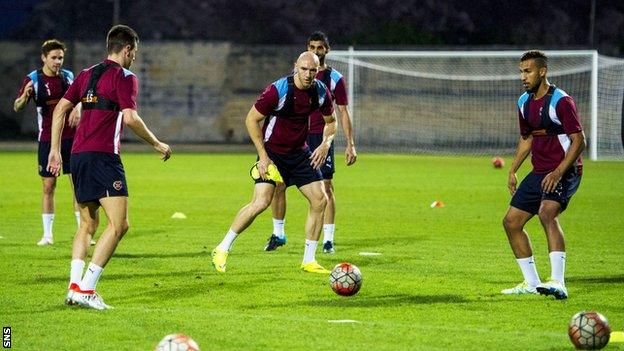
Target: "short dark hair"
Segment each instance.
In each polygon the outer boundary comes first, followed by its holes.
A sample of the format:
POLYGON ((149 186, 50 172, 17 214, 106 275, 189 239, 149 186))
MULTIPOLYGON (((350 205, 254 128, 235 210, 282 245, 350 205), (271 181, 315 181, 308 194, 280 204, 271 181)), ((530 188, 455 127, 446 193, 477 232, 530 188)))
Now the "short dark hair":
POLYGON ((47 56, 50 51, 59 49, 64 51, 62 52, 66 52, 66 47, 64 43, 56 39, 50 39, 45 41, 42 45, 41 49, 41 53, 45 56, 47 56))
POLYGON ((548 58, 544 52, 537 50, 531 50, 526 52, 522 55, 522 56, 520 60, 521 62, 532 59, 536 62, 539 68, 543 67, 547 68, 548 58))
POLYGON ((307 42, 308 44, 312 41, 322 41, 325 47, 328 48, 330 47, 329 40, 327 36, 324 32, 320 31, 314 31, 309 37, 307 42))
POLYGON ((119 53, 125 46, 129 45, 133 50, 138 43, 139 39, 138 34, 131 28, 127 26, 123 25, 114 25, 109 31, 107 37, 107 51, 109 54, 114 53, 119 53))

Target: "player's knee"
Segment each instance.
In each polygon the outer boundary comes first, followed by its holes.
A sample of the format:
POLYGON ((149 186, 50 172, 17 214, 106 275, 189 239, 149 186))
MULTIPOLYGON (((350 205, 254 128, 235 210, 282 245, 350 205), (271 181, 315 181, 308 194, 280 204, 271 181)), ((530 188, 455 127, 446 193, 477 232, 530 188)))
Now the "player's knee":
POLYGON ((310 204, 311 210, 316 211, 323 211, 325 208, 327 204, 327 198, 326 194, 321 194, 313 198, 310 202, 310 204))
POLYGON ((506 215, 503 219, 503 223, 502 221, 503 226, 507 232, 520 229, 522 228, 522 223, 517 219, 509 215, 506 215))
POLYGON ((325 192, 329 198, 333 197, 334 195, 334 188, 332 183, 327 183, 326 181, 325 186, 325 192))
POLYGON ((551 223, 557 220, 558 212, 555 210, 547 208, 540 208, 539 213, 538 211, 538 216, 541 222, 541 223, 548 224, 546 223, 551 223))
POLYGON ((258 214, 262 212, 270 206, 271 202, 271 198, 266 198, 262 197, 264 198, 258 198, 253 201, 251 205, 255 213, 258 214))
POLYGON ((55 182, 45 182, 43 186, 43 193, 46 195, 53 195, 55 190, 56 184, 55 182))

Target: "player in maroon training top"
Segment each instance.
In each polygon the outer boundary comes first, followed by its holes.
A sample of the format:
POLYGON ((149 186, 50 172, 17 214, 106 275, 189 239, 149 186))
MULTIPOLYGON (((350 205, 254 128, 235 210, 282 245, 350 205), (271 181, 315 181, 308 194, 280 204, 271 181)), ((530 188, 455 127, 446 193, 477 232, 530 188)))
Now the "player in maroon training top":
POLYGON ((518 101, 518 110, 521 134, 509 175, 508 185, 512 198, 508 211, 503 222, 510 244, 524 277, 524 281, 513 288, 501 290, 503 294, 537 294, 552 295, 559 299, 566 299, 568 295, 564 280, 566 254, 563 232, 558 220, 559 214, 565 210, 580 184, 582 172, 581 154, 586 145, 584 133, 572 98, 564 91, 548 82, 547 75, 547 58, 544 53, 535 50, 526 52, 521 58, 519 66, 523 85, 526 91, 518 101), (551 270, 550 281, 541 282, 536 269, 531 245, 524 226, 534 215, 538 215, 547 237, 551 270), (533 169, 517 188, 516 172, 530 152, 533 169))
MULTIPOLYGON (((33 100, 36 106, 39 131, 38 136, 38 172, 41 177, 43 186, 42 207, 43 237, 37 244, 41 246, 53 244, 54 198, 56 183, 56 177, 47 171, 48 156, 50 149, 52 114, 55 106, 74 80, 73 72, 62 68, 66 50, 65 44, 55 39, 44 41, 41 51, 42 68, 31 72, 24 79, 14 103, 14 110, 19 113, 29 101, 33 100)), ((63 165, 63 174, 70 174, 70 162, 69 158, 76 125, 78 121, 76 113, 72 112, 65 125, 62 137, 61 151, 66 158, 63 165)), ((79 215, 77 203, 73 201, 77 222, 79 226, 79 215)), ((73 185, 69 176, 72 189, 73 194, 73 185)))
POLYGON ((138 80, 130 68, 138 49, 138 34, 132 29, 123 25, 116 25, 107 34, 108 59, 90 68, 82 71, 55 109, 53 116, 52 143, 48 165, 50 172, 58 175, 61 159, 59 151, 59 142, 64 123, 65 115, 75 104, 82 103, 82 116, 76 132, 71 158, 72 175, 81 214, 81 224, 74 240, 70 273, 70 283, 66 303, 100 310, 110 308, 95 291, 97 282, 103 270, 129 226, 127 217, 128 201, 128 191, 120 155, 120 143, 123 126, 127 125, 133 132, 153 146, 155 150, 163 155, 163 161, 171 156, 171 149, 167 144, 160 142, 146 126, 137 113, 138 80), (108 220, 108 225, 101 235, 95 247, 91 261, 83 275, 89 240, 93 237, 98 225, 98 210, 103 208, 108 220))
MULTIPOLYGON (((357 156, 354 144, 351 119, 349 115, 345 79, 338 71, 326 65, 325 58, 330 49, 328 37, 322 32, 316 31, 308 39, 308 50, 319 56, 320 68, 316 78, 324 83, 330 91, 340 113, 342 130, 346 141, 346 162, 348 166, 354 164, 357 156)), ((334 148, 333 142, 326 159, 321 168, 323 179, 324 187, 328 197, 328 202, 324 213, 323 226, 323 253, 334 253, 335 207, 335 201, 333 183, 333 175, 335 171, 334 148)), ((265 248, 266 251, 272 251, 286 243, 286 238, 284 227, 286 208, 286 188, 282 183, 278 183, 276 189, 272 203, 273 221, 273 232, 265 248)), ((315 150, 322 141, 325 122, 320 111, 316 109, 310 116, 310 125, 307 142, 311 150, 315 150)))
POLYGON ((291 76, 281 78, 267 87, 246 116, 246 127, 258 153, 257 176, 252 201, 239 211, 224 239, 212 252, 212 262, 218 272, 225 272, 227 256, 236 237, 252 223, 254 219, 270 205, 276 184, 276 178, 269 173, 269 166, 277 168, 285 186, 296 185, 301 193, 306 197, 310 205, 305 229, 306 241, 301 269, 308 272, 330 273, 316 262, 315 254, 322 225, 323 214, 327 201, 322 182, 322 176, 319 170, 326 157, 335 133, 335 120, 331 95, 326 86, 315 78, 319 68, 319 59, 314 53, 306 52, 300 55, 295 65, 295 73, 291 76), (312 153, 305 143, 309 127, 309 115, 316 109, 320 110, 326 123, 321 145, 312 153), (260 121, 265 121, 262 130, 259 125, 260 121))

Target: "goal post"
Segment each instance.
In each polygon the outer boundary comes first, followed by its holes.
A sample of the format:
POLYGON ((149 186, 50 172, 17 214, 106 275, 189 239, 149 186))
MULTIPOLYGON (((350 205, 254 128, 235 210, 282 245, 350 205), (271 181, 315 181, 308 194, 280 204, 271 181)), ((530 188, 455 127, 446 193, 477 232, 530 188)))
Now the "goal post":
MULTIPOLYGON (((327 58, 328 64, 337 69, 347 78, 349 107, 353 119, 357 145, 363 149, 382 152, 420 152, 487 155, 513 153, 518 138, 517 99, 523 92, 519 76, 518 63, 523 51, 360 51, 351 47, 347 50, 331 51, 327 58)), ((594 50, 543 50, 549 58, 549 81, 559 86, 574 98, 588 141, 587 155, 592 159, 624 159, 619 133, 621 125, 622 99, 624 88, 624 60, 600 55, 594 50)))

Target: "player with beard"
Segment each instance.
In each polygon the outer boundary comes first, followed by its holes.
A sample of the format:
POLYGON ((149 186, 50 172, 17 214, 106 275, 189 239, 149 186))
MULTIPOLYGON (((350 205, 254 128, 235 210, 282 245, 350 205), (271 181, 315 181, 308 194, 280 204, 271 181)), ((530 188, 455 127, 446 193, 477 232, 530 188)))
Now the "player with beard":
POLYGON ((582 163, 581 154, 586 145, 584 134, 574 101, 566 92, 548 82, 547 78, 548 66, 547 55, 534 49, 523 54, 519 64, 521 79, 526 92, 520 96, 517 104, 521 134, 509 173, 508 187, 512 197, 509 208, 503 222, 508 239, 524 278, 523 282, 512 288, 501 290, 502 294, 535 294, 554 295, 556 299, 566 299, 568 295, 564 280, 566 254, 564 236, 558 217, 567 207, 572 197, 579 187, 582 173, 582 163), (541 282, 536 269, 531 244, 524 226, 536 214, 539 218, 547 238, 551 268, 551 276, 547 282, 541 282), (526 176, 518 187, 516 173, 530 152, 533 170, 526 176))

